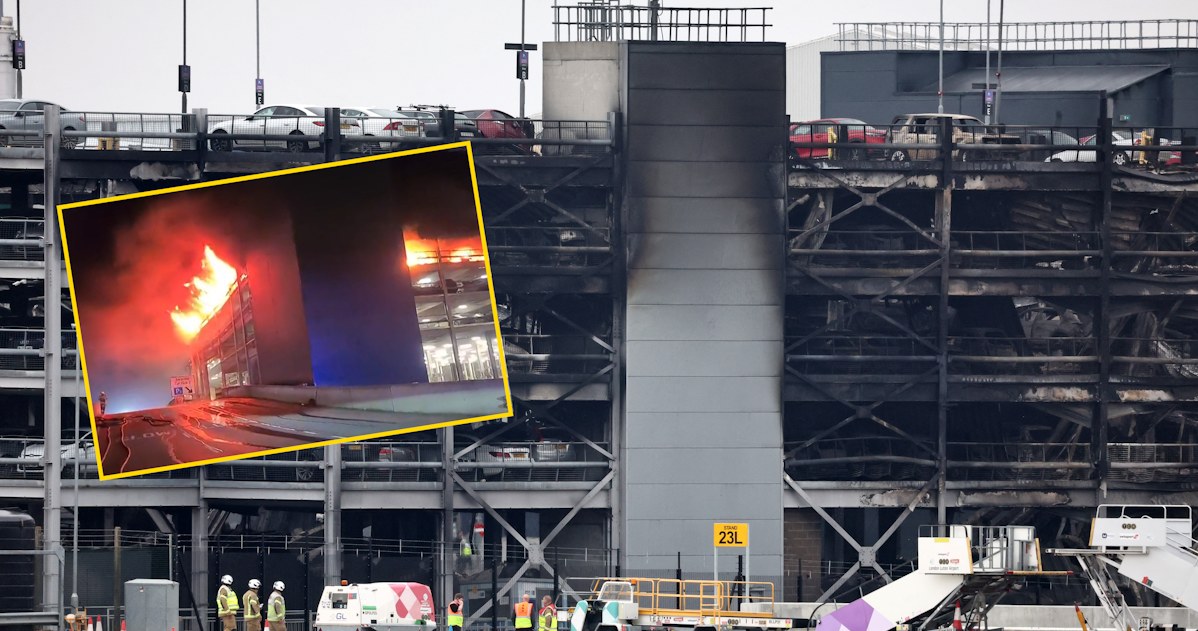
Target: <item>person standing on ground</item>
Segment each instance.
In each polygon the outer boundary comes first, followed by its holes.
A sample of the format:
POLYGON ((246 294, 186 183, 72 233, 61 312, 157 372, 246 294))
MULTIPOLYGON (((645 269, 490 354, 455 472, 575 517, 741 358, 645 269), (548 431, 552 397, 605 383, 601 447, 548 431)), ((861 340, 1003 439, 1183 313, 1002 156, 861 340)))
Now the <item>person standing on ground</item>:
POLYGON ((267 618, 269 631, 285 631, 285 601, 282 593, 286 587, 282 581, 276 581, 273 585, 274 590, 269 597, 267 605, 267 618))
POLYGON ((514 605, 514 625, 515 629, 532 629, 533 604, 530 601, 530 595, 526 593, 522 595, 522 600, 514 605))
POLYGON ((259 579, 251 579, 248 584, 249 589, 244 594, 242 598, 245 606, 245 631, 262 631, 262 621, 260 604, 258 592, 261 585, 259 579))
POLYGON ((222 623, 222 631, 236 631, 236 613, 238 609, 238 602, 237 595, 232 587, 233 583, 233 578, 229 575, 225 575, 221 577, 221 584, 217 594, 217 602, 218 616, 222 623))
POLYGON ((542 598, 542 606, 538 614, 539 626, 538 631, 557 631, 557 612, 550 596, 547 595, 542 598))
POLYGON ((461 631, 464 624, 464 607, 463 598, 461 593, 456 593, 453 600, 448 607, 447 624, 451 631, 461 631))

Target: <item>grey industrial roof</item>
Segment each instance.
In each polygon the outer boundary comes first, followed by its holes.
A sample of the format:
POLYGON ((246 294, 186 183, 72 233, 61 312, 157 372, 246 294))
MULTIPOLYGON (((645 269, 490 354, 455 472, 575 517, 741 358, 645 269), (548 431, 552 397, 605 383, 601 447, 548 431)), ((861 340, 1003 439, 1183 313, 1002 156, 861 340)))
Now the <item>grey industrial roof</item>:
MULTIPOLYGON (((1115 92, 1136 84, 1167 69, 1168 65, 1092 65, 1080 66, 1003 67, 1002 78, 1002 92, 1115 92)), ((970 68, 944 77, 944 93, 975 92, 985 84, 985 68, 970 68)), ((938 86, 934 81, 925 91, 935 92, 938 86)))

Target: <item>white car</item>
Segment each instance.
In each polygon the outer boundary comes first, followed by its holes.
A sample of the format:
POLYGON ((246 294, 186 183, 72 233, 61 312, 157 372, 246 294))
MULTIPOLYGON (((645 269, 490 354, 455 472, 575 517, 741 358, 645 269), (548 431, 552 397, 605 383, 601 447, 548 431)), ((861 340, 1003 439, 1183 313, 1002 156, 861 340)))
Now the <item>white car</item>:
MULTIPOLYGON (((1045 162, 1097 162, 1097 150, 1065 150, 1056 153, 1045 159, 1045 162)), ((1113 145, 1131 147, 1135 144, 1132 139, 1117 131, 1113 131, 1113 145)), ((1120 151, 1115 153, 1112 159, 1114 164, 1121 166, 1132 161, 1132 151, 1120 151)), ((1080 146, 1095 146, 1097 135, 1092 135, 1081 140, 1080 146)))
MULTIPOLYGON (((92 434, 89 430, 81 436, 78 442, 64 440, 60 448, 62 462, 64 469, 77 461, 81 464, 83 470, 94 469, 96 464, 94 443, 92 434)), ((25 446, 18 457, 22 461, 16 465, 17 471, 23 473, 42 471, 43 466, 42 459, 45 453, 44 442, 36 441, 25 446)))
MULTIPOLYGON (((231 116, 209 115, 209 148, 213 151, 229 151, 234 149, 263 151, 276 150, 285 150, 293 152, 319 151, 321 143, 315 140, 267 140, 263 138, 221 138, 230 134, 237 136, 321 136, 324 131, 324 107, 284 104, 265 106, 248 116, 235 115, 231 116)), ((341 134, 348 135, 360 132, 361 126, 359 121, 342 119, 341 134)))
MULTIPOLYGON (((416 118, 386 108, 352 107, 343 107, 340 111, 343 122, 347 119, 355 121, 361 126, 354 131, 364 136, 371 136, 401 138, 419 138, 425 136, 424 124, 416 118)), ((400 148, 401 142, 355 142, 348 148, 352 151, 371 152, 382 150, 394 150, 400 148)))

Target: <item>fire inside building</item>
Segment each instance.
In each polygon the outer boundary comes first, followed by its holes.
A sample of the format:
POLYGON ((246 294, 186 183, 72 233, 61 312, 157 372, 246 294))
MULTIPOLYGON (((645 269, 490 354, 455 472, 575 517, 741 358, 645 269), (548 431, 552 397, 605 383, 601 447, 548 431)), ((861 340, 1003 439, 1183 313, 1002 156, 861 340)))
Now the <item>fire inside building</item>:
MULTIPOLYGON (((310 343, 301 336, 283 340, 277 327, 255 327, 255 312, 264 317, 280 307, 288 309, 298 306, 296 298, 279 295, 279 288, 288 286, 287 265, 255 265, 254 278, 263 283, 262 296, 255 298, 250 271, 239 272, 206 246, 201 273, 188 284, 194 289, 191 309, 170 314, 181 334, 190 341, 190 366, 197 397, 216 398, 226 388, 259 384, 284 385, 317 385, 310 361, 310 343)), ((502 378, 493 320, 485 261, 479 237, 421 239, 417 233, 404 241, 419 326, 427 382, 502 378)), ((365 380, 388 383, 386 374, 365 380)))

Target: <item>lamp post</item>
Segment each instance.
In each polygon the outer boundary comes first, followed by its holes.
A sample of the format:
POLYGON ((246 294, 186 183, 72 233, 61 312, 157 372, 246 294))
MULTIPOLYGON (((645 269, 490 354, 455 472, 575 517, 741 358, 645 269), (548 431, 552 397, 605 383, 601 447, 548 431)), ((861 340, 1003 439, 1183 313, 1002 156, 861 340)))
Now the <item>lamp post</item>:
POLYGON ((264 104, 264 81, 261 74, 260 67, 260 0, 255 0, 255 49, 256 67, 255 78, 255 106, 259 107, 264 104))
POLYGON ((522 122, 525 117, 525 85, 529 72, 529 51, 536 51, 538 48, 536 44, 525 44, 525 18, 526 0, 521 0, 521 30, 520 43, 505 43, 505 50, 517 50, 517 77, 520 83, 518 117, 522 122))
POLYGON ((80 440, 80 404, 79 391, 83 386, 80 371, 81 362, 76 343, 75 366, 75 403, 74 426, 75 445, 74 486, 72 542, 72 591, 70 599, 70 604, 73 612, 78 612, 79 603, 78 590, 78 557, 79 545, 78 541, 79 521, 79 471, 82 460, 82 446, 80 440))
POLYGON ((939 44, 938 67, 938 113, 943 114, 944 112, 943 72, 944 64, 944 0, 940 0, 939 5, 939 44))
POLYGON ((190 90, 190 68, 187 64, 187 0, 182 0, 182 63, 178 68, 178 88, 182 98, 181 112, 186 114, 188 110, 187 103, 187 95, 190 90))

